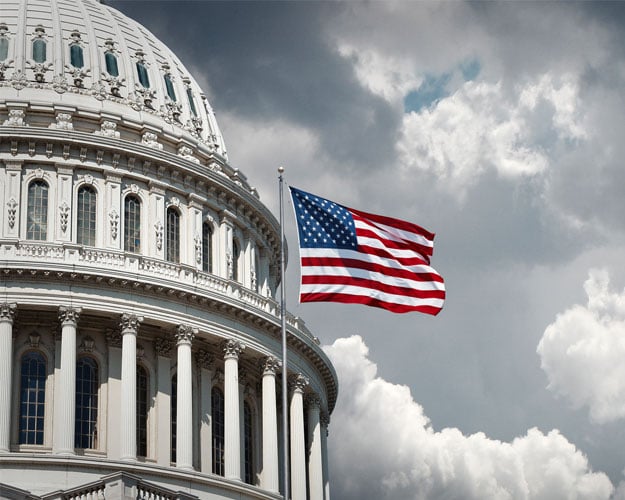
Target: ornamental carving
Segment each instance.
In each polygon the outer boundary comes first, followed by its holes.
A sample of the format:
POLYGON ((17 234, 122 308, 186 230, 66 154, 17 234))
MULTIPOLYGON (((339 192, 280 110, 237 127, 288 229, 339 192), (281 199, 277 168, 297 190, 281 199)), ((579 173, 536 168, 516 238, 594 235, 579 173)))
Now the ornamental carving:
POLYGON ((200 235, 196 234, 194 238, 194 244, 195 258, 197 265, 201 264, 202 260, 202 239, 200 235))
POLYGON ((114 209, 109 212, 109 216, 111 236, 112 240, 116 240, 118 235, 119 220, 120 218, 118 212, 114 209))
POLYGON ((86 352, 90 353, 93 352, 95 345, 95 341, 92 337, 88 336, 87 336, 85 337, 84 337, 80 345, 79 344, 79 348, 82 352, 86 352))
POLYGON ((57 93, 62 94, 67 91, 69 86, 66 78, 64 75, 58 74, 53 77, 52 82, 52 87, 57 93))
POLYGON ((330 422, 330 416, 328 412, 326 411, 321 411, 320 414, 320 422, 322 426, 326 427, 326 434, 327 432, 327 427, 329 426, 330 422))
POLYGON ((34 332, 29 335, 29 338, 26 344, 30 346, 30 347, 34 349, 38 349, 40 345, 40 343, 41 337, 39 333, 35 332, 34 332))
POLYGON ((120 322, 120 326, 122 335, 129 333, 136 334, 139 326, 142 321, 143 323, 143 318, 144 317, 129 313, 124 313, 121 317, 120 322))
POLYGON ((159 251, 162 249, 163 245, 163 233, 164 229, 163 225, 161 221, 157 221, 154 226, 155 228, 156 242, 156 246, 159 251))
POLYGON ((178 345, 183 344, 190 344, 197 333, 198 329, 191 326, 191 325, 182 324, 177 327, 175 334, 175 336, 178 345))
POLYGON ((274 375, 278 372, 282 365, 281 361, 276 358, 272 356, 270 356, 260 360, 259 363, 261 369, 262 375, 274 375))
POLYGON ((174 196, 170 198, 169 202, 169 206, 174 206, 178 208, 180 207, 180 200, 178 197, 174 196))
POLYGON ((170 339, 164 338, 156 338, 154 341, 154 348, 158 356, 166 357, 170 357, 173 347, 173 343, 170 339))
POLYGON ((20 90, 28 86, 28 79, 24 73, 20 69, 16 69, 18 70, 14 71, 10 81, 11 86, 17 90, 20 90))
POLYGON ((52 63, 45 63, 47 62, 39 63, 34 61, 28 60, 26 62, 34 74, 35 80, 38 84, 45 83, 45 74, 52 69, 52 63))
POLYGON ((106 99, 108 95, 107 89, 104 83, 100 80, 93 83, 90 89, 89 88, 89 93, 94 96, 97 100, 102 101, 106 99))
POLYGON ((59 308, 59 320, 63 326, 67 325, 76 326, 80 316, 81 311, 81 307, 61 306, 59 308))
POLYGON ((13 229, 15 225, 16 221, 16 217, 18 204, 14 198, 12 198, 7 202, 8 214, 8 224, 11 229, 13 229))
POLYGON ((155 133, 151 132, 144 132, 142 136, 141 143, 143 145, 154 149, 161 150, 163 149, 163 145, 158 142, 158 137, 155 133))
POLYGON ((309 385, 309 379, 299 372, 298 374, 294 374, 289 377, 289 389, 294 392, 303 392, 305 388, 309 385))
POLYGON ((122 338, 121 334, 117 331, 113 330, 107 330, 105 333, 106 340, 109 347, 113 347, 122 348, 122 338))
POLYGON ((313 408, 320 409, 321 405, 321 398, 315 393, 311 393, 306 396, 306 402, 308 406, 313 408))
POLYGON ((100 126, 100 130, 93 132, 97 135, 118 139, 120 138, 120 133, 116 129, 118 124, 109 120, 104 120, 100 126))
POLYGON ((60 224, 61 230, 65 233, 68 227, 68 223, 70 210, 70 208, 65 201, 63 204, 59 206, 60 224))
POLYGON ((66 130, 73 130, 72 118, 72 114, 64 112, 60 112, 56 114, 56 123, 51 123, 49 128, 53 129, 66 130))
POLYGON ((6 321, 13 322, 15 318, 17 311, 17 303, 2 303, 0 306, 0 321, 6 321))
POLYGON ((66 71, 70 76, 73 80, 74 85, 78 88, 83 88, 83 85, 85 78, 89 77, 90 69, 78 68, 69 65, 65 65, 66 71))
POLYGON ((214 358, 213 354, 208 351, 201 349, 196 354, 196 361, 197 367, 201 369, 205 369, 209 370, 213 368, 214 358))
POLYGON ((12 67, 13 65, 14 60, 12 58, 11 60, 7 60, 3 61, 0 62, 0 81, 4 81, 6 77, 5 76, 6 71, 12 67))
POLYGON ((25 111, 21 109, 10 109, 8 113, 8 119, 4 121, 3 126, 13 126, 18 127, 23 126, 27 126, 24 120, 25 118, 25 111))
POLYGON ((121 97, 120 89, 124 86, 125 78, 118 77, 114 77, 105 72, 101 73, 102 80, 108 83, 109 87, 110 94, 117 98, 121 97))
POLYGON ((193 150, 189 147, 185 145, 183 145, 178 148, 177 154, 187 160, 192 161, 199 164, 200 163, 199 159, 195 158, 193 155, 193 150))
POLYGON ((227 339, 222 344, 222 350, 224 353, 224 359, 238 359, 242 351, 245 350, 245 345, 239 341, 232 339, 227 339))

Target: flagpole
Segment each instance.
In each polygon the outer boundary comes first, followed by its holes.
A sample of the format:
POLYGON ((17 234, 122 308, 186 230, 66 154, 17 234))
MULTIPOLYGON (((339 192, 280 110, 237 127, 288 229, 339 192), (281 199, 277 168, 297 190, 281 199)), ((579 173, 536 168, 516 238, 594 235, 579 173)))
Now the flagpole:
POLYGON ((289 480, 288 425, 288 397, 287 342, 286 319, 286 297, 285 266, 284 243, 285 239, 284 232, 284 220, 283 179, 284 167, 278 167, 279 179, 280 235, 280 270, 281 296, 280 307, 281 321, 282 343, 282 417, 283 445, 282 449, 283 455, 283 493, 284 499, 289 499, 289 480))

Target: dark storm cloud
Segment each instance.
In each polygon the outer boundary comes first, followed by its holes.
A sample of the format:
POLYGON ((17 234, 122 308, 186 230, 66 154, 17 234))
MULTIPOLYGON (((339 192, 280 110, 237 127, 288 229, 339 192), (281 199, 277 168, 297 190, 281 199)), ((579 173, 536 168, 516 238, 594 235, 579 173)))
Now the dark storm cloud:
POLYGON ((203 69, 216 97, 211 102, 217 113, 223 108, 261 126, 269 119, 282 119, 313 130, 320 135, 323 148, 335 159, 367 169, 394 156, 393 146, 401 119, 383 99, 368 92, 357 84, 351 62, 344 58, 329 44, 325 33, 327 24, 347 7, 343 4, 320 2, 234 2, 161 2, 153 4, 155 8, 145 9, 145 2, 108 2, 132 18, 138 19, 161 38, 187 65, 203 69))

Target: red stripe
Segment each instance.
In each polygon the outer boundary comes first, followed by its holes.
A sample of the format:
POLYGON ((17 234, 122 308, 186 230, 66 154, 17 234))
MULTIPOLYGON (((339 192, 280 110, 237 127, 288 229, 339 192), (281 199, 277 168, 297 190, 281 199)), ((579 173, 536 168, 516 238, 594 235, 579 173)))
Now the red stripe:
POLYGON ((390 285, 379 281, 348 276, 326 276, 328 275, 317 276, 303 275, 301 279, 302 284, 316 284, 323 285, 328 284, 351 285, 383 292, 391 294, 404 296, 414 298, 426 299, 430 298, 445 299, 445 290, 417 290, 413 288, 390 285))
POLYGON ((430 232, 423 228, 413 223, 398 219, 380 215, 373 214, 361 211, 346 207, 355 215, 359 216, 374 223, 378 223, 393 227, 420 235, 431 241, 435 239, 435 234, 430 232))
POLYGON ((405 240, 401 242, 394 240, 384 239, 374 232, 368 229, 358 228, 357 226, 356 231, 357 236, 361 236, 375 239, 383 243, 385 247, 394 249, 414 251, 424 256, 432 256, 432 248, 410 241, 405 240))
POLYGON ((355 259, 332 257, 301 257, 301 267, 312 266, 326 266, 331 267, 354 268, 380 273, 392 277, 396 277, 409 279, 417 281, 434 281, 444 283, 443 278, 436 273, 428 272, 419 272, 402 269, 391 268, 375 263, 355 259))
POLYGON ((344 303, 354 303, 377 307, 385 309, 394 313, 403 313, 415 311, 433 315, 437 315, 443 307, 436 307, 428 305, 419 305, 411 306, 386 302, 370 297, 354 295, 334 293, 302 293, 300 296, 300 302, 321 302, 326 301, 344 303))

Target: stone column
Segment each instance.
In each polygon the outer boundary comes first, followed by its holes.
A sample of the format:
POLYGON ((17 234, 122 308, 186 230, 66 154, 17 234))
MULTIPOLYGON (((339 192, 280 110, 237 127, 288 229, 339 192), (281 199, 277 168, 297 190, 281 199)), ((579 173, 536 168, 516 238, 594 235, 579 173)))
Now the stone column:
POLYGON ((199 350, 196 356, 197 367, 200 373, 200 420, 199 424, 200 432, 200 471, 207 474, 212 473, 212 430, 211 423, 212 397, 211 393, 212 389, 213 367, 214 358, 212 354, 204 350, 199 350))
POLYGON ((321 437, 320 414, 320 398, 317 394, 312 394, 307 397, 308 409, 308 433, 309 437, 308 441, 310 445, 308 457, 309 498, 309 500, 323 500, 323 478, 321 437))
POLYGON ((330 418, 327 412, 322 412, 320 417, 321 427, 321 440, 322 462, 323 481, 324 491, 324 500, 330 500, 329 475, 327 443, 328 429, 330 418))
POLYGON ((290 382, 292 393, 290 405, 290 453, 291 475, 291 494, 292 500, 306 500, 306 471, 305 446, 303 399, 304 388, 309 384, 308 379, 301 374, 296 374, 291 377, 290 382))
POLYGON ((261 476, 261 485, 262 489, 275 493, 279 492, 278 438, 277 425, 276 380, 276 374, 281 365, 280 361, 273 357, 268 357, 261 360, 262 380, 262 438, 263 468, 261 476))
MULTIPOLYGON (((105 333, 108 349, 108 378, 107 382, 108 390, 108 408, 117 410, 108 412, 107 425, 109 430, 116 430, 120 428, 120 415, 118 409, 121 398, 121 359, 122 337, 119 329, 109 329, 105 333)), ((119 460, 120 456, 120 441, 118 432, 107 432, 107 458, 114 460, 119 460)))
POLYGON ((123 313, 120 324, 122 337, 121 395, 120 408, 120 435, 121 439, 120 456, 121 460, 136 460, 136 446, 137 442, 136 429, 136 357, 137 353, 136 344, 137 330, 143 318, 133 314, 123 313))
POLYGON ((157 384, 156 407, 156 459, 158 464, 169 467, 171 462, 171 357, 173 342, 169 339, 163 338, 157 338, 154 342, 154 346, 157 357, 157 384))
POLYGON ((0 452, 10 452, 10 446, 11 412, 12 379, 13 335, 13 322, 15 317, 17 305, 14 303, 4 303, 0 305, 0 452))
POLYGON ((188 325, 179 325, 176 332, 177 348, 177 404, 176 449, 176 467, 184 469, 193 469, 193 443, 192 420, 193 415, 192 406, 192 372, 191 343, 198 330, 188 325))
POLYGON ((58 454, 74 454, 75 434, 75 403, 76 381, 76 335, 77 323, 81 310, 80 308, 61 306, 59 310, 59 319, 61 323, 61 360, 60 365, 58 391, 55 397, 55 404, 56 410, 55 415, 54 452, 58 454))
POLYGON ((238 372, 238 360, 240 353, 246 348, 242 343, 233 339, 229 339, 223 343, 224 361, 224 447, 224 461, 225 477, 229 479, 241 480, 240 431, 238 372))

